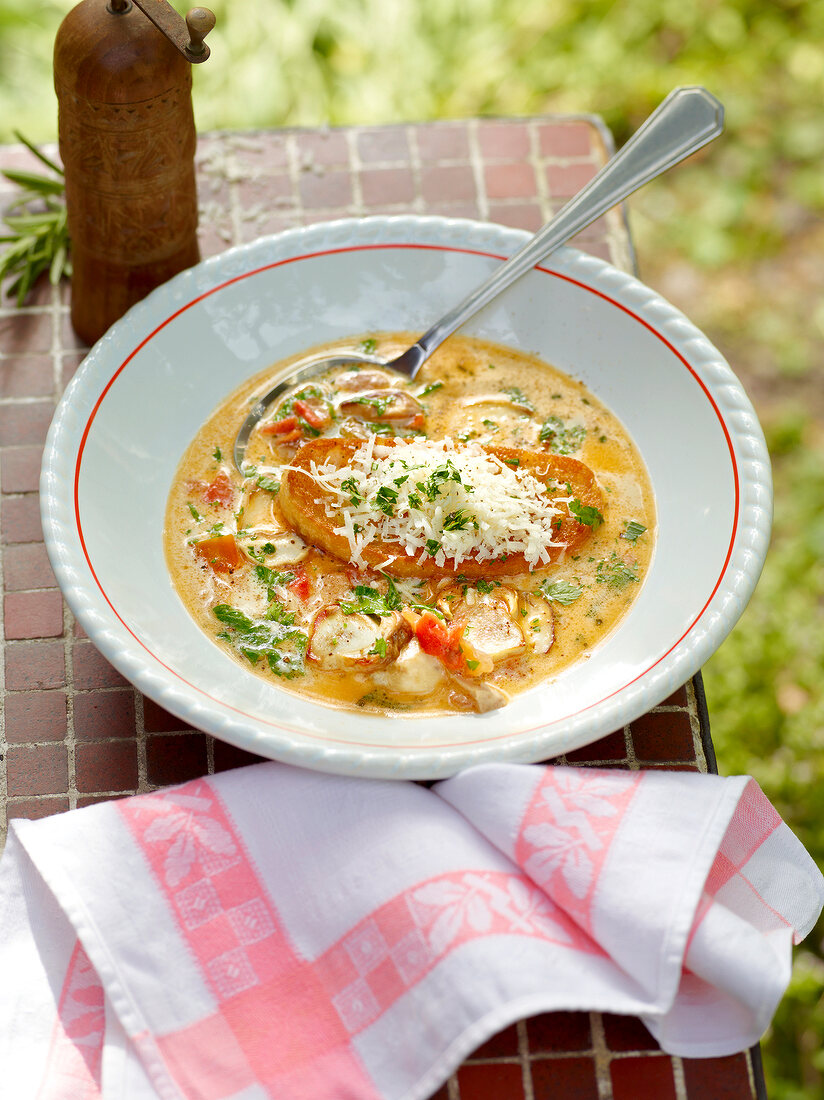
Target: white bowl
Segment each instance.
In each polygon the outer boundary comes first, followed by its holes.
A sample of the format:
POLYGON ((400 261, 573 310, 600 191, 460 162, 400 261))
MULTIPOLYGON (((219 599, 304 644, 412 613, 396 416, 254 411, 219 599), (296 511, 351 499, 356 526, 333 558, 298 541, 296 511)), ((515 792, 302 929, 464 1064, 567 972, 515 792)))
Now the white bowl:
POLYGON ((497 711, 481 715, 388 718, 333 709, 285 691, 235 663, 195 625, 173 589, 166 567, 161 536, 168 490, 183 451, 215 405, 252 373, 318 343, 370 331, 424 330, 525 241, 525 233, 493 225, 428 216, 336 221, 288 232, 228 251, 184 272, 134 307, 93 349, 68 387, 54 417, 44 455, 41 492, 45 538, 54 570, 73 613, 103 655, 144 693, 188 723, 258 754, 322 770, 362 776, 436 778, 486 760, 536 761, 594 741, 627 723, 667 697, 699 669, 737 622, 755 586, 766 554, 771 520, 771 480, 765 442, 752 407, 724 359, 686 318, 641 283, 595 258, 567 248, 528 274, 465 327, 464 332, 531 352, 580 379, 621 419, 643 454, 655 491, 659 527, 653 565, 629 613, 587 659, 497 711))

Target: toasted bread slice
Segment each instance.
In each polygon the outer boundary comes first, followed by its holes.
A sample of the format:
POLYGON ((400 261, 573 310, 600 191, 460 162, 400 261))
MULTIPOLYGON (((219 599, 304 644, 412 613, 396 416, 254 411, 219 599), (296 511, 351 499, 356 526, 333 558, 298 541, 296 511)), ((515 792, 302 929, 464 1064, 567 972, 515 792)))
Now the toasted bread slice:
MULTIPOLYGON (((354 454, 364 443, 360 439, 322 437, 303 444, 283 474, 278 499, 284 518, 306 541, 344 561, 351 560, 350 544, 345 535, 334 530, 341 526, 336 517, 327 515, 327 505, 334 502, 334 497, 311 477, 312 466, 331 464, 343 470, 350 465, 354 454)), ((486 446, 481 449, 514 469, 525 471, 544 484, 560 513, 553 539, 562 545, 549 548, 550 560, 555 561, 576 550, 590 538, 594 525, 582 522, 571 513, 567 504, 555 499, 572 496, 584 509, 604 510, 604 497, 591 469, 574 458, 505 447, 486 446)), ((523 553, 512 553, 495 559, 478 561, 472 556, 464 557, 457 563, 449 557, 440 566, 431 556, 419 561, 420 553, 411 556, 399 542, 374 540, 362 548, 361 557, 366 564, 395 576, 436 577, 462 574, 470 579, 515 575, 531 571, 523 553)), ((380 439, 380 446, 404 446, 391 439, 380 439)))

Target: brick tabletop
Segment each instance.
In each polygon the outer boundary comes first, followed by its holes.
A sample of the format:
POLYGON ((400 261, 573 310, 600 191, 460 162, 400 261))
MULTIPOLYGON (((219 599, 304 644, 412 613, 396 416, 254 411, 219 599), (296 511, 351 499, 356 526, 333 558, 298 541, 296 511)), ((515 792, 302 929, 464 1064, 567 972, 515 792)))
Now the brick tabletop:
MULTIPOLYGON (((39 518, 38 479, 43 443, 55 406, 86 350, 72 333, 68 315, 68 289, 45 284, 21 310, 4 298, 0 304, 0 559, 4 622, 0 751, 0 846, 10 818, 39 818, 99 801, 145 791, 251 762, 258 758, 186 726, 137 691, 98 654, 63 602, 45 552, 39 518)), ((200 138, 197 157, 201 248, 204 257, 265 234, 342 216, 397 213, 439 214, 480 219, 535 231, 608 157, 612 139, 598 119, 586 116, 548 116, 527 119, 479 120, 333 129, 210 134, 200 138)), ((720 1060, 667 1057, 637 1018, 562 1012, 521 1021, 484 1044, 437 1093, 435 1100, 744 1100, 765 1096, 758 1050, 720 1060)), ((583 766, 716 770, 699 677, 640 719, 558 762, 583 766)), ((573 243, 625 270, 633 270, 632 244, 622 212, 616 209, 579 235, 573 243)), ((0 146, 0 168, 40 167, 22 146, 0 146)), ((0 210, 6 207, 14 189, 0 178, 0 210)))

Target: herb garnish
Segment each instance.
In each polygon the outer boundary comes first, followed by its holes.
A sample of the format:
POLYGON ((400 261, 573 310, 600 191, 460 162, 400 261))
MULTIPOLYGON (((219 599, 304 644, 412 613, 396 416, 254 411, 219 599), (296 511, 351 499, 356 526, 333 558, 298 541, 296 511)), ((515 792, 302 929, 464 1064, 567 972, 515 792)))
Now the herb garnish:
POLYGON ((227 604, 218 604, 213 609, 214 616, 228 627, 217 636, 231 643, 252 665, 256 665, 261 658, 265 659, 270 669, 275 675, 289 679, 304 674, 308 637, 304 632, 294 627, 295 614, 287 613, 283 606, 275 600, 267 612, 265 620, 253 620, 239 610, 227 604))
POLYGON ((569 455, 578 450, 586 437, 586 430, 582 425, 574 424, 567 426, 559 417, 552 415, 546 418, 541 427, 539 434, 539 440, 548 444, 553 452, 562 455, 569 455))
POLYGON ((565 606, 574 602, 582 595, 583 589, 569 581, 561 580, 550 582, 544 579, 539 586, 544 597, 551 602, 556 602, 565 606))
POLYGON ((625 529, 619 537, 631 542, 635 542, 647 529, 645 526, 635 521, 627 521, 625 529))
POLYGON ((596 582, 606 584, 610 587, 619 590, 625 588, 628 584, 638 582, 639 578, 637 565, 631 564, 622 559, 617 553, 613 552, 609 559, 600 560, 596 567, 596 582))
POLYGON ((596 507, 583 505, 580 499, 575 498, 569 505, 569 511, 580 523, 590 527, 594 530, 603 523, 604 517, 596 507))
POLYGON ((383 616, 391 614, 394 610, 400 610, 403 604, 400 594, 391 578, 386 578, 388 583, 387 591, 385 595, 370 586, 358 585, 354 587, 355 601, 341 601, 340 607, 347 614, 357 613, 383 616))

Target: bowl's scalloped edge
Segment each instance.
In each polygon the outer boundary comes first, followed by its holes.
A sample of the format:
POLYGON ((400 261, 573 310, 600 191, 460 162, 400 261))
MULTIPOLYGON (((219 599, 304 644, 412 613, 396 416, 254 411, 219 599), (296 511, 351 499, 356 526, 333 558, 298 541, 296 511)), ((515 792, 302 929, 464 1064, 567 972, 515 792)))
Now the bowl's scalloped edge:
POLYGON ((104 656, 140 690, 176 716, 231 743, 293 764, 345 774, 401 778, 440 778, 471 764, 497 760, 531 762, 582 746, 635 719, 689 680, 722 642, 740 616, 755 589, 766 555, 773 515, 769 456, 757 416, 730 366, 704 335, 678 310, 638 280, 595 257, 571 248, 560 249, 539 266, 558 270, 620 300, 669 341, 688 352, 690 364, 710 390, 735 443, 741 483, 741 522, 727 571, 734 580, 712 604, 676 657, 621 691, 604 722, 594 725, 584 712, 567 721, 562 733, 553 728, 479 745, 402 750, 392 747, 339 745, 296 737, 292 731, 263 730, 191 690, 170 685, 152 659, 138 649, 108 607, 99 607, 99 597, 89 598, 92 575, 88 564, 63 533, 74 528, 74 487, 72 473, 81 435, 101 392, 101 380, 95 372, 99 358, 125 359, 144 337, 175 311, 231 279, 294 256, 363 244, 432 244, 508 256, 530 237, 523 231, 467 219, 400 215, 340 220, 299 228, 229 249, 184 272, 137 304, 95 345, 67 387, 48 432, 41 476, 41 510, 46 546, 57 580, 73 613, 104 656))

